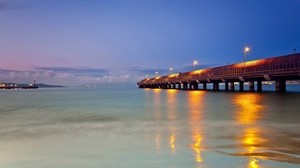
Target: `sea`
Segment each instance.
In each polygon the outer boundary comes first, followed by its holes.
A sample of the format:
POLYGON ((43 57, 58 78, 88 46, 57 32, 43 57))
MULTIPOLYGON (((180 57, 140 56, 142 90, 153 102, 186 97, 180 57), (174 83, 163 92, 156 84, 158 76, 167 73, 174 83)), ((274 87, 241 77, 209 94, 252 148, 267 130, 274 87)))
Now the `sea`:
POLYGON ((140 89, 134 84, 119 84, 117 85, 103 85, 88 88, 84 87, 42 88, 30 90, 0 90, 0 168, 293 168, 300 168, 300 85, 288 85, 287 93, 277 93, 272 90, 273 86, 264 86, 264 91, 260 93, 255 92, 223 91, 207 91, 199 90, 195 91, 152 89, 140 89))

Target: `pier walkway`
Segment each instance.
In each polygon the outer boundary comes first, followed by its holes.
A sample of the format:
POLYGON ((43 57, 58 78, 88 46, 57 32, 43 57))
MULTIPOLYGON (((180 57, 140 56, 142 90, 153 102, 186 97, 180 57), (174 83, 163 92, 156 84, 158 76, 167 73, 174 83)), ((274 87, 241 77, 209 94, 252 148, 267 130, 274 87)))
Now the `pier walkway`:
POLYGON ((172 74, 164 76, 159 76, 152 78, 146 78, 142 80, 137 83, 140 88, 152 88, 175 89, 192 90, 196 90, 200 89, 207 90, 207 84, 211 83, 213 86, 213 90, 217 91, 220 90, 220 84, 224 83, 226 91, 231 91, 235 90, 234 84, 239 83, 239 91, 244 91, 244 85, 246 81, 249 87, 249 91, 262 91, 262 83, 265 81, 275 81, 275 90, 279 92, 286 92, 286 80, 300 80, 300 53, 294 54, 251 61, 217 67, 210 68, 181 73, 172 74))

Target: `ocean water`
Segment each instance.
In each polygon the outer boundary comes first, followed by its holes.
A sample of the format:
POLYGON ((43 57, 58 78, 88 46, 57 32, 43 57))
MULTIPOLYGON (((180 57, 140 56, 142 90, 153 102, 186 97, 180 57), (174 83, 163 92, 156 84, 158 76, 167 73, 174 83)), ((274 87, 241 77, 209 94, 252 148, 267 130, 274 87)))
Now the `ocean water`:
POLYGON ((77 87, 28 90, 0 90, 0 168, 97 168, 101 167, 118 168, 183 168, 218 168, 222 167, 235 168, 300 168, 300 85, 289 86, 293 92, 283 93, 265 92, 261 93, 239 92, 187 91, 152 89, 139 89, 133 85, 129 86, 104 86, 93 88, 83 88, 77 87))

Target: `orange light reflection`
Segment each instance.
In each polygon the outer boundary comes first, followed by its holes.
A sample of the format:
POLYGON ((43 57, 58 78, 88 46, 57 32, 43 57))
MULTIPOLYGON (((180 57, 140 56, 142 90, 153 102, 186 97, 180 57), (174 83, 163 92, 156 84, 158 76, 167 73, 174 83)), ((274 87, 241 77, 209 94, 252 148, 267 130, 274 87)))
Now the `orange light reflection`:
POLYGON ((177 116, 177 95, 178 91, 174 89, 170 89, 166 91, 167 101, 167 110, 168 108, 167 116, 168 121, 169 119, 170 124, 169 128, 170 134, 169 139, 169 143, 172 154, 175 154, 176 150, 176 128, 173 124, 173 121, 176 120, 177 116))
POLYGON ((239 139, 239 141, 241 141, 242 148, 247 152, 245 153, 250 155, 249 160, 247 167, 250 168, 259 168, 259 161, 255 158, 262 158, 264 157, 258 156, 254 156, 251 154, 259 152, 259 148, 260 144, 264 143, 265 140, 261 137, 262 133, 261 134, 262 131, 260 127, 255 123, 261 118, 263 114, 262 114, 264 107, 265 106, 261 105, 262 100, 262 96, 258 94, 248 93, 244 94, 237 94, 235 98, 234 97, 234 102, 238 108, 236 112, 236 119, 239 124, 247 127, 242 130, 242 135, 239 139))
POLYGON ((189 119, 190 125, 192 132, 192 138, 193 144, 191 144, 191 146, 195 154, 195 162, 200 163, 204 161, 204 160, 201 155, 201 153, 203 149, 202 145, 203 135, 201 129, 201 125, 202 117, 203 99, 205 92, 199 91, 191 91, 189 92, 188 93, 188 100, 189 110, 189 119))
POLYGON ((256 159, 252 157, 253 158, 250 158, 248 166, 248 168, 260 168, 259 163, 260 162, 256 159))
POLYGON ((175 154, 175 148, 176 150, 175 142, 176 138, 174 134, 173 134, 169 137, 169 141, 172 153, 175 154))
POLYGON ((259 159, 258 161, 257 158, 266 159, 268 158, 265 156, 256 156, 252 154, 255 153, 259 153, 259 145, 265 143, 265 138, 264 140, 261 136, 261 129, 259 128, 246 128, 243 133, 242 142, 243 147, 246 151, 246 153, 250 155, 248 164, 248 168, 259 168, 259 159))
POLYGON ((193 145, 193 149, 195 153, 195 161, 198 162, 203 162, 203 158, 201 156, 201 143, 202 139, 200 134, 196 134, 198 135, 193 135, 193 138, 195 142, 193 145))
POLYGON ((237 105, 238 109, 236 116, 239 123, 242 124, 253 124, 259 119, 263 116, 262 115, 261 113, 264 107, 264 106, 260 104, 262 100, 261 99, 261 95, 250 93, 246 93, 248 94, 241 94, 236 96, 234 100, 234 103, 237 105))
POLYGON ((261 144, 265 141, 264 139, 260 137, 261 133, 261 132, 260 128, 256 127, 257 128, 252 127, 250 128, 246 128, 243 132, 242 139, 241 139, 243 147, 247 150, 248 153, 252 153, 257 151, 257 145, 258 147, 260 143, 261 144))

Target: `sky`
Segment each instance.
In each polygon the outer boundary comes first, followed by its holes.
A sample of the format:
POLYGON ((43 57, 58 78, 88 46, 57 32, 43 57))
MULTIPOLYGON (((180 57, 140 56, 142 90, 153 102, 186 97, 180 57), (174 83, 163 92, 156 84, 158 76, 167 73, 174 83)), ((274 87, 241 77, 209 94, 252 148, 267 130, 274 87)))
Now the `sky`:
POLYGON ((243 48, 248 45, 251 49, 246 60, 252 60, 289 54, 300 51, 300 0, 162 0, 12 0, 0 0, 0 82, 32 83, 34 79, 39 83, 70 85, 113 83, 135 83, 144 78, 146 74, 153 77, 156 71, 161 75, 169 74, 169 68, 173 67, 173 73, 193 70, 192 64, 194 60, 198 61, 197 69, 224 65, 243 61, 243 48))

